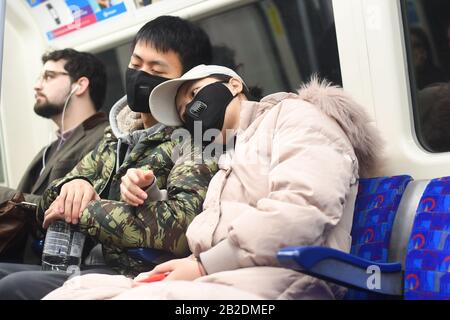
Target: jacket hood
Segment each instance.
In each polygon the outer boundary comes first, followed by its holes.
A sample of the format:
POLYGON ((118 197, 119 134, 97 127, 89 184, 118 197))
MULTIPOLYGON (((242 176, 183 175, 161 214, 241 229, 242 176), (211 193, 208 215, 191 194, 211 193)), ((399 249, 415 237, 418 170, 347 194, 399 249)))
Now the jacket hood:
POLYGON ((374 175, 381 165, 382 153, 382 140, 376 127, 371 124, 372 121, 363 107, 356 102, 341 88, 333 85, 326 81, 320 81, 317 77, 313 77, 311 81, 303 86, 298 90, 298 94, 290 93, 279 93, 267 96, 261 102, 269 105, 279 103, 285 99, 300 99, 308 102, 320 109, 324 113, 335 120, 340 126, 348 138, 353 148, 359 164, 359 177, 369 177, 374 175))
POLYGON ((309 102, 317 107, 323 112, 332 118, 336 120, 348 138, 353 147, 359 163, 359 173, 360 177, 368 177, 372 176, 381 164, 382 144, 382 140, 376 127, 369 122, 373 122, 363 107, 355 101, 341 88, 332 85, 326 81, 321 81, 315 76, 309 83, 301 87, 298 93, 299 98, 309 102))
POLYGON ((144 128, 140 113, 133 112, 128 106, 127 99, 126 95, 118 100, 111 109, 109 117, 111 129, 117 140, 117 144, 116 151, 117 155, 116 160, 116 171, 117 173, 121 165, 120 160, 120 153, 124 143, 126 143, 127 153, 142 139, 152 136, 166 128, 163 124, 158 123, 150 128, 144 128))
POLYGON ((110 125, 113 132, 115 136, 119 139, 124 140, 128 140, 125 138, 135 131, 144 129, 143 123, 141 119, 140 114, 134 112, 128 107, 127 100, 127 95, 118 100, 111 109, 109 116, 110 125))

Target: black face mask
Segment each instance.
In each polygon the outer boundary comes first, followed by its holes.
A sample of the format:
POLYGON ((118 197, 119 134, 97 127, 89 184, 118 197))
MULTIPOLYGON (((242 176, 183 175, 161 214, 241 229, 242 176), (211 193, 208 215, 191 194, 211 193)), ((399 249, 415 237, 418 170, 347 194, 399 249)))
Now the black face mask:
POLYGON ((222 130, 226 109, 234 97, 228 88, 222 82, 217 82, 208 85, 201 89, 190 103, 186 105, 185 120, 185 125, 187 130, 194 136, 194 125, 195 121, 201 121, 202 126, 202 134, 209 129, 213 129, 222 130))
POLYGON ((145 113, 150 113, 149 102, 149 98, 150 94, 155 87, 160 84, 168 80, 168 78, 161 77, 149 74, 143 71, 136 70, 129 67, 126 72, 126 89, 127 99, 128 105, 132 111, 136 112, 145 113))

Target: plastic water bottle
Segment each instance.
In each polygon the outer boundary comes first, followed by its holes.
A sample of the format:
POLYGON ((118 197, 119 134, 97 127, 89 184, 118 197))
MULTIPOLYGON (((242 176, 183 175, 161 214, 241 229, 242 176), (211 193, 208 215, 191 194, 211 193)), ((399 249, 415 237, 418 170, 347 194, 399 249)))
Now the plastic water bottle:
POLYGON ((78 270, 81 263, 81 258, 85 239, 85 235, 80 232, 77 226, 68 224, 62 220, 58 220, 51 224, 48 229, 46 235, 42 257, 42 270, 49 271, 71 271, 78 270))
POLYGON ((85 235, 79 231, 79 227, 76 225, 70 225, 71 229, 71 242, 68 260, 68 265, 67 272, 74 272, 78 271, 81 263, 83 250, 85 241, 85 235))

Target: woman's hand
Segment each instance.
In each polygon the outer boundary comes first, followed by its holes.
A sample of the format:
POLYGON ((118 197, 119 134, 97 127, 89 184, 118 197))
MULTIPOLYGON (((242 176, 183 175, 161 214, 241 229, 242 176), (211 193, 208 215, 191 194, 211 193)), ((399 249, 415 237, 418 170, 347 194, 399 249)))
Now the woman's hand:
POLYGON ((146 273, 142 273, 137 276, 133 281, 137 282, 141 281, 153 275, 157 274, 161 274, 168 273, 168 276, 162 281, 171 280, 184 280, 191 281, 196 279, 207 274, 200 261, 196 260, 189 256, 188 258, 172 260, 161 264, 157 266, 151 271, 146 273))

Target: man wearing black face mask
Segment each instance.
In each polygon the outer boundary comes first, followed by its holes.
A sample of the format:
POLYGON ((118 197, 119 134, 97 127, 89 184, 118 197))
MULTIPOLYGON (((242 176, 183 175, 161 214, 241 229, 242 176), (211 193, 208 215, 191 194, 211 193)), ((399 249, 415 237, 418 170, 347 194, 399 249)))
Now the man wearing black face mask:
MULTIPOLYGON (((114 105, 110 113, 110 128, 106 129, 103 141, 66 176, 49 187, 38 207, 38 219, 45 228, 54 221, 61 219, 73 224, 79 224, 80 229, 102 245, 102 258, 105 265, 87 272, 134 275, 149 268, 127 255, 127 248, 144 247, 158 249, 166 253, 158 259, 167 259, 174 256, 186 256, 189 252, 185 232, 190 221, 200 212, 209 182, 217 169, 215 162, 196 162, 173 158, 172 153, 177 144, 170 138, 175 128, 159 124, 150 113, 148 102, 150 93, 156 85, 168 79, 175 78, 198 64, 205 63, 211 59, 211 48, 209 40, 205 32, 191 23, 176 17, 162 16, 146 24, 137 34, 133 43, 133 50, 126 76, 126 95, 114 105), (144 201, 136 201, 135 206, 120 202, 127 195, 126 190, 137 190, 143 194, 144 201)), ((68 274, 32 270, 37 269, 0 264, 0 299, 39 299, 52 290, 62 285, 68 274)))
POLYGON ((137 70, 132 68, 128 68, 126 72, 126 82, 127 100, 129 108, 133 111, 143 113, 148 113, 149 108, 148 104, 148 100, 151 92, 153 88, 165 81, 169 80, 169 78, 159 76, 150 74, 144 71, 137 70))

